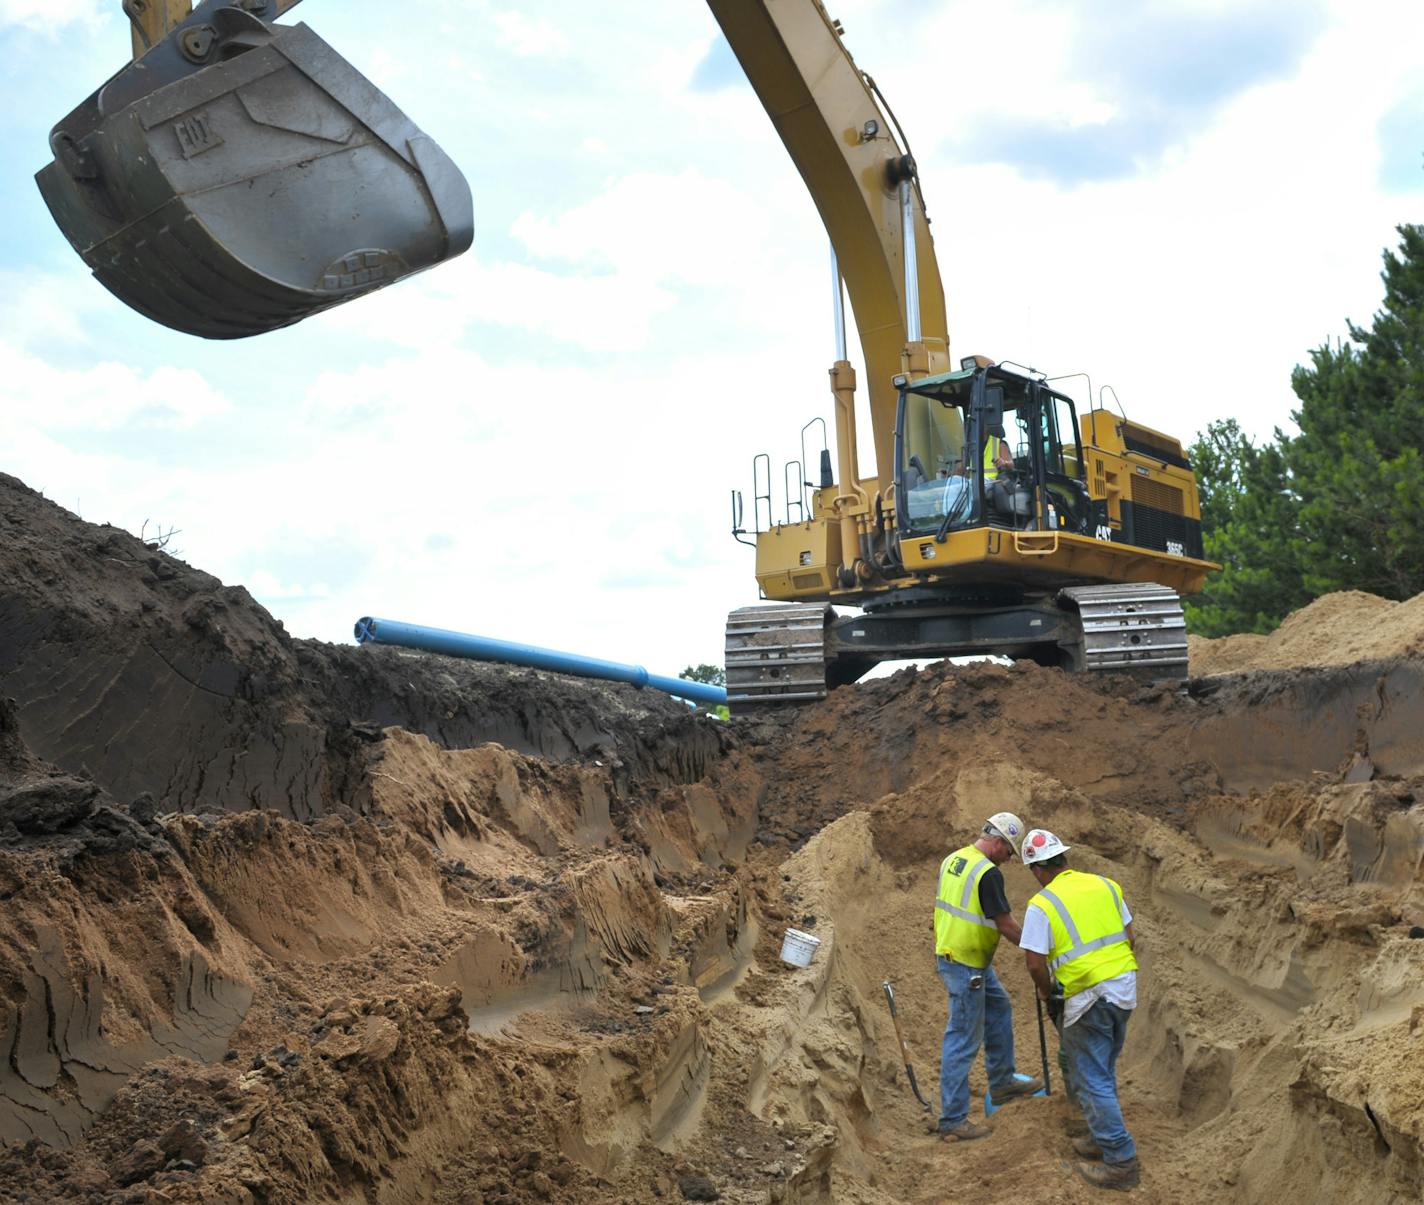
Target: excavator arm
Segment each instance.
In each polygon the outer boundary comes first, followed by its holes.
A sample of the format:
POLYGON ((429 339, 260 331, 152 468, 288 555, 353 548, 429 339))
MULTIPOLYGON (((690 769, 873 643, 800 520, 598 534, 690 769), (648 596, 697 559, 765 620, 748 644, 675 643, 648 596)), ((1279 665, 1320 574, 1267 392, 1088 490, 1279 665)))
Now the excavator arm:
MULTIPOLYGON (((827 230, 854 312, 861 342, 879 474, 886 492, 891 478, 897 391, 891 379, 902 372, 917 377, 949 369, 949 339, 943 288, 912 159, 892 134, 892 122, 843 44, 838 27, 819 0, 707 0, 710 7, 801 176, 827 230), (913 228, 914 272, 907 290, 904 231, 905 192, 913 228), (913 318, 918 303, 918 331, 913 318)), ((842 491, 854 477, 854 433, 838 422, 842 491)))

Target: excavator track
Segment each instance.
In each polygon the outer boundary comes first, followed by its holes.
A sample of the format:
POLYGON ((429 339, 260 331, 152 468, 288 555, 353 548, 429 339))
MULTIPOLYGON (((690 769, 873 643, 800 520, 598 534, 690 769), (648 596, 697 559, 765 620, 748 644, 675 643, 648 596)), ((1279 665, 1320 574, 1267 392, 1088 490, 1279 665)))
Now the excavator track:
POLYGON ((826 698, 826 629, 830 608, 823 604, 782 604, 738 608, 729 614, 726 631, 725 665, 729 707, 734 711, 750 707, 811 702, 826 698))
POLYGON ((1063 588, 1058 594, 1060 604, 1078 612, 1082 630, 1082 669, 1088 671, 1127 672, 1160 678, 1185 678, 1188 673, 1188 650, 1185 618, 1179 595, 1169 588, 1152 583, 1131 583, 1063 588))

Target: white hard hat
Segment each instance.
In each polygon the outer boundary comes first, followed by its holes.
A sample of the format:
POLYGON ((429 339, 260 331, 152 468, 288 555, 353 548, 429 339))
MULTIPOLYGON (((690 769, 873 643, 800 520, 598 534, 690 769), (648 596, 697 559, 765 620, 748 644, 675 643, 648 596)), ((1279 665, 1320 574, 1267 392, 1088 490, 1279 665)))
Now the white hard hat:
POLYGON ((1055 856, 1066 852, 1071 848, 1063 843, 1055 834, 1043 829, 1033 829, 1025 835, 1022 845, 1021 858, 1026 866, 1046 861, 1055 856))
POLYGON ((1018 854, 1020 838, 1023 832, 1023 825, 1019 817, 1012 813, 1007 811, 994 814, 986 822, 985 831, 1000 836, 1009 842, 1015 853, 1018 854))

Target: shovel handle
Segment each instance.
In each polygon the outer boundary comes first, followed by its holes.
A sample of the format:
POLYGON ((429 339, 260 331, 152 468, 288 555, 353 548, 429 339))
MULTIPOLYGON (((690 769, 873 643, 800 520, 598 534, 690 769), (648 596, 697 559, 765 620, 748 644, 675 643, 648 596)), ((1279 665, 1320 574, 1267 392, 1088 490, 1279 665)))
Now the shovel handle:
POLYGON ((922 1095, 911 1065, 910 1057, 899 1019, 892 986, 887 979, 882 984, 889 1008, 894 1028, 910 1086, 915 1097, 927 1111, 931 1107, 929 1101, 922 1095))
POLYGON ((1051 1087, 1046 1042, 1043 1007, 1042 999, 1035 993, 1038 1029, 1040 1044, 1045 1095, 1051 1095, 1051 1087))

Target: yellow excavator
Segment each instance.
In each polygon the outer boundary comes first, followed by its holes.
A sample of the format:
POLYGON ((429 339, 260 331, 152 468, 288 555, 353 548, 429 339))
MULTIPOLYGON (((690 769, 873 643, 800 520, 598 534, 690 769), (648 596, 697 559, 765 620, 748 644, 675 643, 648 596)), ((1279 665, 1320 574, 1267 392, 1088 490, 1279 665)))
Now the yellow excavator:
MULTIPOLYGON (((706 0, 809 190, 831 240, 835 360, 830 369, 836 456, 822 449, 816 486, 792 463, 783 522, 770 519, 770 461, 761 456, 752 532, 744 528, 742 495, 733 493, 733 535, 756 548, 756 578, 766 604, 734 610, 727 623, 726 667, 732 707, 803 702, 858 678, 882 660, 994 653, 1067 668, 1180 678, 1188 667, 1181 595, 1198 591, 1214 565, 1203 558, 1198 490, 1181 442, 1094 405, 1080 415, 1066 389, 1039 371, 978 356, 952 362, 943 290, 914 158, 875 82, 855 65, 821 0, 706 0), (860 338, 878 475, 859 476, 854 373, 847 357, 844 299, 848 294, 860 338)), ((237 338, 277 328, 460 254, 474 237, 470 189, 453 161, 384 95, 304 25, 275 24, 299 0, 124 0, 133 31, 134 59, 52 131, 53 160, 36 177, 53 217, 100 281, 130 306, 174 328, 207 337, 237 338)))

